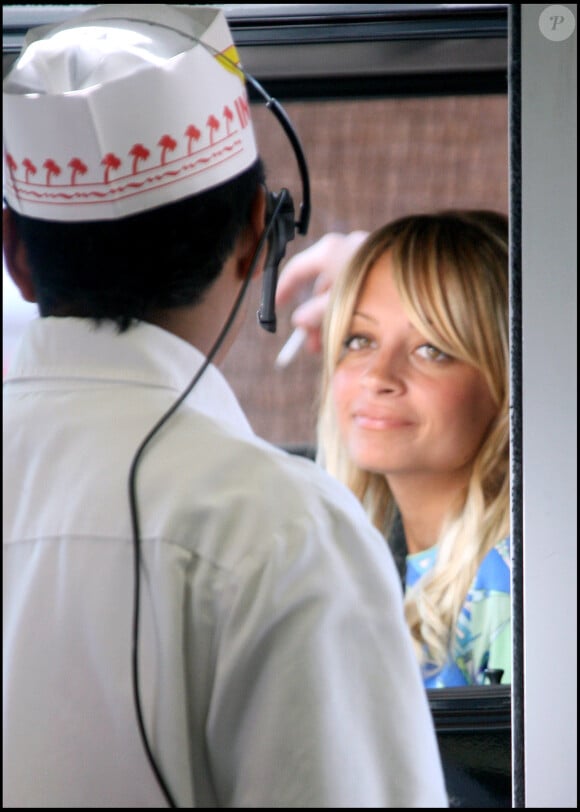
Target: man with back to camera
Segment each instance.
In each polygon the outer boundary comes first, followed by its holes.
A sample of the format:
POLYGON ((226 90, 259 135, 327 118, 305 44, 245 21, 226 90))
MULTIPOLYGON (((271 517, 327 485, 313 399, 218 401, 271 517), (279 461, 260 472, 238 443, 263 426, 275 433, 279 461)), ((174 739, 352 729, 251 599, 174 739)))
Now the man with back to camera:
POLYGON ((308 460, 289 455, 255 437, 217 366, 240 326, 231 309, 252 276, 262 274, 269 199, 252 129, 244 82, 226 19, 218 8, 145 5, 103 5, 65 23, 29 34, 22 55, 4 82, 5 260, 25 300, 38 302, 40 317, 30 324, 4 380, 4 692, 3 805, 9 807, 384 807, 446 807, 447 801, 432 720, 403 618, 401 591, 389 551, 352 495, 308 460))

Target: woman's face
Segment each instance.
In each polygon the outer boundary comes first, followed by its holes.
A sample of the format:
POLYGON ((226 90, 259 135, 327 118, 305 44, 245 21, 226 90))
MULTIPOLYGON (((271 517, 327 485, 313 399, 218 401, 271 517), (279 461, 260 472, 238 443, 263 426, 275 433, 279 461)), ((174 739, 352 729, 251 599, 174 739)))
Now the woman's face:
POLYGON ((392 278, 390 258, 388 251, 371 268, 363 285, 353 316, 341 359, 333 377, 333 394, 342 440, 355 463, 362 469, 385 474, 388 479, 401 476, 426 477, 439 476, 464 483, 469 476, 472 462, 497 411, 484 377, 475 367, 447 355, 431 344, 410 322, 392 278))

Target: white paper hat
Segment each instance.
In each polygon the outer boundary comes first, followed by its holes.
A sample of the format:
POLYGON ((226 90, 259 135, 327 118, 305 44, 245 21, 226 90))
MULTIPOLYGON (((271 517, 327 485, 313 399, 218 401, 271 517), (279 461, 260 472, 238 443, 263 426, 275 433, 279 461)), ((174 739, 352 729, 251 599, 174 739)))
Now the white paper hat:
POLYGON ((115 4, 98 6, 58 26, 43 26, 28 32, 22 52, 3 84, 4 194, 9 205, 22 214, 39 219, 70 221, 117 219, 203 192, 239 174, 256 160, 257 152, 243 73, 235 67, 240 62, 223 12, 214 7, 181 7, 153 4, 115 4))

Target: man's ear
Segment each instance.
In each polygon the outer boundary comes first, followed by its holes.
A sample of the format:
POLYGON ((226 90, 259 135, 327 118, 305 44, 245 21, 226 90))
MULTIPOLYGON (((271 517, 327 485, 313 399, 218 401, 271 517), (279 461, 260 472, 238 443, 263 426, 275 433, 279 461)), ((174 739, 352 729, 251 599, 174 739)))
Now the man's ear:
MULTIPOLYGON (((241 249, 238 258, 238 274, 241 278, 245 278, 250 270, 259 242, 264 232, 266 224, 266 190, 264 186, 260 185, 257 190, 252 204, 249 223, 241 239, 240 245, 241 249)), ((257 276, 262 272, 265 258, 267 255, 267 246, 264 246, 261 257, 258 259, 259 265, 253 276, 257 276)))
POLYGON ((26 247, 20 237, 12 212, 8 208, 3 208, 3 249, 5 264, 12 279, 18 288, 23 299, 34 304, 37 300, 35 293, 31 270, 29 265, 26 247))

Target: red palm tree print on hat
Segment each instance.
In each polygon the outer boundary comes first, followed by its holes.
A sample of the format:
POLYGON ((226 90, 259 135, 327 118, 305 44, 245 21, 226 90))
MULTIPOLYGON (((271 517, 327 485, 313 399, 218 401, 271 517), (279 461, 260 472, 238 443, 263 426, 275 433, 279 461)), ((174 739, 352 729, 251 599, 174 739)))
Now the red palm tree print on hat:
POLYGON ((105 166, 104 179, 104 183, 109 184, 109 174, 111 169, 118 169, 121 164, 121 160, 113 153, 107 153, 100 164, 105 166))
POLYGON ((137 174, 139 161, 145 161, 150 156, 150 152, 144 145, 139 143, 134 145, 129 152, 129 155, 133 157, 132 170, 133 175, 137 174))
POLYGON ((52 175, 57 176, 61 174, 61 169, 56 162, 52 159, 48 159, 43 163, 43 168, 46 169, 46 185, 50 185, 52 175))
POLYGON ((30 159, 31 158, 26 158, 22 161, 22 165, 26 171, 25 170, 24 177, 24 182, 29 183, 31 175, 36 175, 36 168, 30 159))
POLYGON ((71 170, 71 179, 70 181, 71 185, 75 185, 77 174, 83 175, 87 173, 88 168, 81 159, 77 158, 73 158, 68 164, 68 166, 71 170))
POLYGON ((158 143, 158 146, 161 147, 161 165, 165 165, 166 155, 167 151, 173 151, 177 147, 177 143, 171 136, 166 134, 161 137, 158 143))
POLYGON ((208 119, 206 123, 210 130, 210 144, 214 144, 214 135, 220 127, 220 124, 218 120, 215 116, 211 115, 208 119))
POLYGON ((191 155, 192 147, 192 142, 195 141, 197 142, 201 136, 200 131, 195 125, 191 124, 186 128, 185 134, 188 139, 188 143, 187 150, 188 156, 191 155))
POLYGON ((25 158, 23 162, 23 166, 25 167, 25 182, 28 183, 31 175, 37 175, 37 169, 30 159, 25 158))
POLYGON ((11 175, 13 175, 18 167, 17 163, 11 154, 7 153, 6 154, 6 161, 11 175))
POLYGON ((227 134, 229 137, 231 124, 233 120, 233 114, 230 108, 226 104, 223 111, 223 115, 226 120, 226 126, 227 134))

